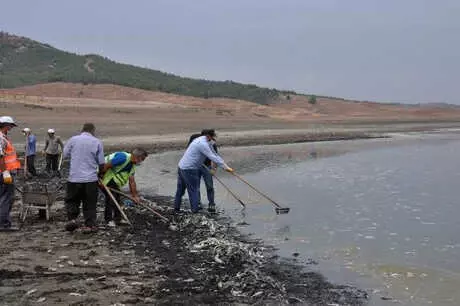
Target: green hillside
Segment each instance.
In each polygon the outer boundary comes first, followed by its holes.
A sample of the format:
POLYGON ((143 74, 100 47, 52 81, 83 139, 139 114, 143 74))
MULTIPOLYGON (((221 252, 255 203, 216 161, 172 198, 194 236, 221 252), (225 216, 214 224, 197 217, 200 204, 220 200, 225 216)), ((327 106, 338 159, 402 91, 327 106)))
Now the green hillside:
POLYGON ((211 81, 181 77, 159 71, 118 63, 97 55, 79 55, 63 51, 46 44, 9 34, 4 32, 0 32, 0 88, 10 88, 41 83, 54 82, 62 82, 102 84, 114 84, 143 89, 204 98, 215 97, 221 97, 247 100, 262 104, 266 104, 283 99, 288 95, 294 93, 228 81, 211 81))

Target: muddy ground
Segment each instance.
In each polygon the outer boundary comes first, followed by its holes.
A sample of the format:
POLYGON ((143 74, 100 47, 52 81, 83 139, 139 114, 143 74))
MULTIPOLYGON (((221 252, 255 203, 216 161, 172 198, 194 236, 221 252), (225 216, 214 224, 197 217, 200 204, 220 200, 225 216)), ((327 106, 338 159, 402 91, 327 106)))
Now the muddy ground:
MULTIPOLYGON (((40 220, 36 211, 31 212, 19 232, 0 233, 0 305, 213 305, 274 305, 295 303, 305 305, 361 305, 367 302, 367 293, 358 289, 329 283, 318 273, 309 271, 308 266, 314 263, 279 258, 271 247, 242 235, 230 225, 230 220, 218 215, 210 215, 205 212, 193 215, 186 211, 180 214, 173 214, 171 198, 154 195, 147 196, 147 204, 168 218, 174 226, 170 226, 147 210, 139 207, 125 209, 134 226, 109 229, 100 222, 99 230, 96 234, 69 233, 64 230, 66 219, 63 203, 65 179, 42 177, 31 180, 44 183, 57 190, 58 198, 53 208, 51 221, 40 220)), ((21 199, 19 194, 12 216, 18 221, 18 209, 21 199)), ((102 219, 102 196, 98 208, 98 217, 102 219)), ((23 188, 24 182, 19 178, 18 187, 23 188)), ((39 160, 38 165, 44 164, 39 160)))

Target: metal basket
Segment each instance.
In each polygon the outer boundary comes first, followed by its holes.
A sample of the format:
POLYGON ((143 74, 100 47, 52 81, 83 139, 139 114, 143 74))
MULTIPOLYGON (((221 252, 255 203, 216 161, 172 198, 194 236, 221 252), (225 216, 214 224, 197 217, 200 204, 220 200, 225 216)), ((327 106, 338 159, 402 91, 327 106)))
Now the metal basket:
POLYGON ((46 212, 46 220, 49 220, 51 207, 55 203, 57 192, 48 186, 44 184, 25 184, 23 189, 22 200, 21 218, 23 222, 24 221, 30 208, 41 210, 46 212))

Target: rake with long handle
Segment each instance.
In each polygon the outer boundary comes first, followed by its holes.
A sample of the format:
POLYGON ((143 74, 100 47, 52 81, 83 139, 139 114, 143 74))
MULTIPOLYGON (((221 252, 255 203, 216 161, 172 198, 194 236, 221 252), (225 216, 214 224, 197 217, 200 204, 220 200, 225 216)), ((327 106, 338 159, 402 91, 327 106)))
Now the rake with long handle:
MULTIPOLYGON (((139 205, 153 213, 159 217, 164 221, 168 223, 170 223, 170 220, 154 210, 150 207, 141 203, 138 203, 139 205)), ((134 198, 127 194, 119 190, 112 188, 108 187, 111 191, 125 197, 126 198, 134 202, 136 202, 136 200, 134 198)))
POLYGON ((232 192, 228 186, 224 183, 220 179, 217 175, 211 173, 210 169, 205 165, 203 163, 203 166, 215 179, 230 193, 242 206, 244 208, 246 207, 245 203, 234 193, 232 192))
POLYGON ((130 221, 127 216, 124 212, 120 205, 113 195, 109 188, 103 184, 101 180, 99 180, 100 185, 102 186, 109 196, 116 206, 117 208, 120 212, 123 217, 128 223, 129 225, 133 226, 133 225, 130 221))
POLYGON ((231 172, 233 175, 247 185, 256 192, 268 200, 273 204, 275 208, 275 212, 278 214, 285 214, 289 213, 290 209, 289 207, 283 207, 276 202, 265 194, 252 185, 247 181, 235 172, 231 172))

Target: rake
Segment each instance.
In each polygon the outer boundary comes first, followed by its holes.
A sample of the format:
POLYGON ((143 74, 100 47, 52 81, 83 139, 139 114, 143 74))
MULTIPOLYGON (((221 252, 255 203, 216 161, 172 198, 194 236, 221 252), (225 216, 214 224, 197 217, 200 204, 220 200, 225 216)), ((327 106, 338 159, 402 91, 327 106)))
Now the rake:
POLYGON ((99 184, 102 186, 109 196, 123 217, 127 222, 130 226, 134 226, 133 225, 130 221, 127 216, 124 212, 120 205, 113 195, 110 189, 102 183, 103 182, 99 180, 99 184))
POLYGON ((234 193, 232 192, 228 186, 224 183, 223 182, 217 175, 211 173, 210 169, 205 165, 203 164, 202 166, 215 178, 216 178, 217 181, 231 194, 242 206, 244 208, 246 207, 245 203, 234 193))
MULTIPOLYGON (((174 231, 178 230, 177 229, 177 226, 173 224, 172 223, 170 220, 151 208, 151 207, 142 203, 137 203, 135 199, 129 195, 119 190, 112 188, 108 187, 111 191, 125 197, 126 198, 136 203, 142 207, 148 210, 157 216, 168 224, 169 224, 169 228, 174 231)), ((145 201, 147 200, 143 199, 141 199, 145 201)))
POLYGON ((233 175, 247 185, 256 192, 268 200, 273 204, 275 208, 275 212, 278 214, 285 214, 289 213, 290 209, 289 207, 283 207, 276 202, 265 194, 252 185, 247 181, 239 175, 234 172, 231 172, 233 175))

